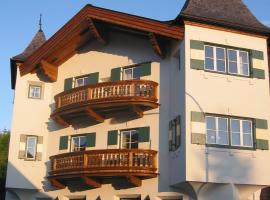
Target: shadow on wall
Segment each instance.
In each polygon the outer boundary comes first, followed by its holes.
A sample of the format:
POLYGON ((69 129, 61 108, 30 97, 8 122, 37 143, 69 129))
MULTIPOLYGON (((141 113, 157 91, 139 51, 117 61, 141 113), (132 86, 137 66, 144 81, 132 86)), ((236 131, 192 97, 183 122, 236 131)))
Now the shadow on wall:
POLYGON ((9 161, 8 166, 7 180, 6 187, 6 191, 7 189, 6 196, 6 200, 23 200, 28 199, 26 200, 46 199, 53 199, 53 198, 41 192, 38 192, 41 190, 35 186, 30 179, 25 176, 22 172, 11 163, 9 161))

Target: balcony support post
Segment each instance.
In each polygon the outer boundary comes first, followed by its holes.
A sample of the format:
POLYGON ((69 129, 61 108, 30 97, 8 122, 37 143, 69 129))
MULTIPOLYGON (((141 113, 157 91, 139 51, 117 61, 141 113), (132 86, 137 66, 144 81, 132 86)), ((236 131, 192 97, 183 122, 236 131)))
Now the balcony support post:
POLYGON ((49 180, 52 186, 58 189, 64 189, 66 186, 60 182, 56 179, 51 179, 49 180))
POLYGON ((69 126, 69 125, 61 116, 57 115, 56 115, 51 118, 59 124, 65 127, 65 128, 69 126))
POLYGON ((86 113, 92 118, 94 118, 97 122, 101 123, 104 122, 104 118, 100 115, 95 112, 94 110, 89 107, 86 108, 86 113))
POLYGON ((138 177, 134 176, 127 176, 128 181, 137 187, 140 187, 142 184, 141 178, 140 180, 138 177))
POLYGON ((143 116, 143 112, 138 106, 134 105, 132 107, 133 112, 137 115, 138 118, 142 118, 143 116))
POLYGON ((84 176, 81 177, 85 183, 86 184, 92 187, 96 188, 100 188, 101 187, 101 183, 100 183, 97 181, 91 178, 84 176))

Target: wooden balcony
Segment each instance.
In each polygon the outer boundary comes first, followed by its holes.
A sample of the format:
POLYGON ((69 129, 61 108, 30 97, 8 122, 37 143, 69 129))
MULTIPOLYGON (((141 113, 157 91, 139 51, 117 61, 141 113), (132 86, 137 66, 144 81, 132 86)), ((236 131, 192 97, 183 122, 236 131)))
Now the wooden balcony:
POLYGON ((126 117, 130 114, 135 114, 135 117, 142 117, 144 111, 156 108, 158 107, 157 90, 158 83, 146 80, 126 80, 124 81, 119 81, 100 83, 93 85, 78 87, 61 93, 55 96, 55 109, 51 116, 56 122, 66 127, 72 124, 73 121, 81 117, 89 116, 87 117, 95 122, 99 123, 103 122, 105 118, 117 117, 122 116, 126 117))
POLYGON ((76 152, 62 154, 50 157, 51 165, 51 170, 49 173, 48 179, 55 188, 62 189, 68 185, 68 181, 74 179, 78 178, 82 180, 86 185, 93 187, 101 187, 101 183, 102 179, 106 178, 119 177, 126 177, 129 182, 136 186, 141 186, 141 180, 145 178, 152 178, 157 176, 157 172, 156 163, 157 152, 153 150, 129 149, 115 149, 111 150, 96 150, 76 152))

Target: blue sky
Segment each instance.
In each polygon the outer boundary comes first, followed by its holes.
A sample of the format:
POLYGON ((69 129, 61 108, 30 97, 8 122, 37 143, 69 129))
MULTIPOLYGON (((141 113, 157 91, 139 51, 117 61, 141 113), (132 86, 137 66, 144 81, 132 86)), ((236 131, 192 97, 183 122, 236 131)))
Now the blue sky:
MULTIPOLYGON (((38 30, 38 22, 39 14, 43 13, 43 29, 48 39, 86 4, 89 3, 93 5, 142 16, 160 20, 169 20, 175 18, 184 4, 185 0, 102 0, 19 0, 1 0, 0 5, 0 73, 2 77, 0 80, 0 129, 11 127, 11 123, 13 100, 13 92, 10 85, 10 66, 9 59, 14 56, 22 52, 27 45, 38 30)), ((260 21, 270 26, 270 11, 269 13, 270 4, 270 0, 243 0, 260 21)), ((25 122, 30 124, 32 122, 25 122)))

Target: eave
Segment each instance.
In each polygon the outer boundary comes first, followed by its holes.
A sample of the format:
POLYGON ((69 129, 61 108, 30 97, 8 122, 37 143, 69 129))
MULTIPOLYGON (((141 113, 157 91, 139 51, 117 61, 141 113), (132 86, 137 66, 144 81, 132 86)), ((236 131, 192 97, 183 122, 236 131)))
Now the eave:
MULTIPOLYGON (((21 76, 35 72, 37 68, 42 68, 42 70, 46 72, 51 71, 52 67, 58 68, 63 63, 76 53, 77 49, 87 42, 94 39, 103 43, 106 42, 105 35, 106 31, 102 30, 104 24, 116 26, 126 29, 139 31, 147 35, 151 34, 151 43, 155 51, 162 56, 161 48, 155 36, 176 40, 181 40, 184 36, 184 28, 180 26, 174 25, 168 23, 123 13, 97 7, 91 5, 87 5, 48 40, 44 44, 25 60, 23 64, 19 67, 21 76)), ((50 79, 54 81, 58 78, 53 75, 50 79)))

